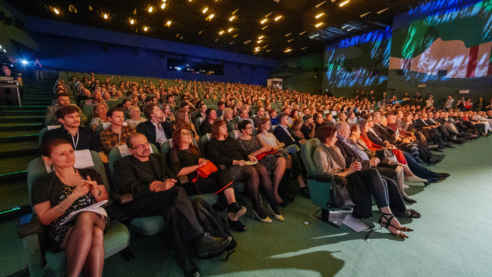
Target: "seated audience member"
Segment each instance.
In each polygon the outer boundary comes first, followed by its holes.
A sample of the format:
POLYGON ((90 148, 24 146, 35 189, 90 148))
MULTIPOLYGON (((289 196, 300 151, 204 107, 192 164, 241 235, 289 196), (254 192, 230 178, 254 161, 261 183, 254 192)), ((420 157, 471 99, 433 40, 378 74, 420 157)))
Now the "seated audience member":
POLYGON ((214 109, 207 109, 206 113, 206 117, 204 121, 202 122, 200 126, 199 131, 201 135, 204 135, 208 133, 211 133, 212 126, 215 121, 217 118, 216 110, 214 109))
POLYGON ((148 121, 141 123, 137 126, 137 132, 144 134, 147 138, 149 142, 155 145, 159 145, 165 142, 172 137, 172 127, 171 123, 167 121, 162 111, 157 104, 152 104, 145 106, 144 111, 145 116, 148 120, 148 121))
POLYGON ((139 107, 137 106, 130 106, 128 109, 129 119, 126 120, 127 126, 133 129, 135 129, 141 123, 146 121, 146 119, 145 118, 141 116, 141 111, 139 107))
POLYGON ((74 150, 83 150, 87 149, 99 152, 100 150, 100 145, 98 137, 88 128, 80 126, 80 109, 74 105, 69 105, 59 109, 56 113, 57 119, 62 126, 61 128, 53 129, 46 132, 42 138, 42 143, 57 138, 64 139, 72 143, 74 150))
POLYGON ((302 128, 304 124, 304 121, 301 119, 296 119, 292 125, 291 131, 292 129, 292 134, 294 137, 297 143, 301 143, 299 144, 305 143, 306 139, 303 132, 302 133, 302 128))
POLYGON ((230 108, 225 108, 224 111, 223 115, 223 119, 226 123, 228 132, 231 133, 235 130, 238 130, 236 121, 234 118, 234 113, 232 109, 230 108))
POLYGON ((238 219, 246 213, 246 208, 241 206, 237 203, 234 189, 232 185, 233 181, 232 176, 229 176, 228 171, 221 170, 211 173, 208 177, 204 178, 200 177, 197 172, 200 168, 206 165, 209 161, 201 157, 199 150, 193 143, 192 137, 193 135, 191 130, 186 128, 182 128, 174 131, 173 138, 173 148, 169 155, 171 167, 178 179, 189 195, 193 195, 209 193, 214 193, 219 195, 219 197, 225 197, 227 204, 227 215, 231 228, 236 231, 245 231, 246 227, 238 219))
POLYGON ((178 263, 188 276, 195 276, 199 269, 192 260, 192 249, 195 249, 199 257, 224 251, 231 242, 230 238, 222 238, 214 237, 205 232, 196 215, 191 202, 184 188, 175 185, 177 181, 172 174, 165 161, 159 154, 151 154, 149 142, 143 134, 135 133, 128 137, 127 142, 131 155, 123 158, 115 163, 115 171, 118 177, 114 185, 121 211, 128 219, 159 215, 168 223, 171 229, 171 240, 176 249, 178 263))
MULTIPOLYGON (((217 120, 212 127, 212 139, 206 144, 206 157, 210 159, 214 164, 224 170, 228 170, 235 182, 245 181, 246 191, 253 203, 253 211, 258 220, 265 223, 270 223, 272 222, 271 218, 267 215, 260 199, 260 175, 255 164, 257 161, 256 157, 246 154, 237 141, 231 138, 228 133, 225 121, 221 120, 217 120)), ((267 190, 272 188, 263 187, 267 190)))
POLYGON ((127 139, 131 134, 135 133, 135 129, 124 125, 124 110, 121 108, 113 108, 108 114, 111 125, 100 133, 100 140, 102 149, 107 155, 113 147, 125 144, 127 139))
POLYGON ((108 111, 108 107, 106 103, 100 103, 95 106, 93 112, 92 121, 91 119, 90 125, 91 129, 95 132, 99 132, 103 130, 109 126, 110 122, 107 116, 108 111))
POLYGON ((361 162, 355 161, 347 166, 346 160, 341 151, 336 145, 337 139, 337 132, 335 126, 328 124, 320 127, 317 132, 317 136, 321 143, 314 151, 313 158, 319 174, 335 175, 335 181, 347 186, 350 195, 355 205, 353 212, 354 217, 361 218, 371 217, 372 211, 372 197, 374 197, 377 205, 382 214, 379 222, 394 235, 400 238, 404 239, 408 237, 404 232, 413 231, 401 225, 397 218, 393 214, 393 209, 401 213, 405 213, 405 207, 396 188, 392 186, 388 186, 376 169, 372 168, 363 170, 361 162))
POLYGON ((313 116, 309 115, 305 115, 303 119, 304 119, 304 122, 301 128, 301 132, 303 133, 305 139, 309 139, 314 138, 315 134, 316 125, 315 124, 313 116))
MULTIPOLYGON (((43 143, 41 152, 46 162, 52 166, 53 171, 46 176, 39 179, 32 185, 32 202, 34 211, 42 224, 47 226, 48 241, 49 248, 59 251, 64 251, 66 255, 66 276, 77 277, 83 272, 89 276, 102 276, 104 261, 104 231, 109 221, 109 217, 93 212, 81 212, 71 219, 68 218, 71 213, 101 201, 108 199, 108 194, 103 184, 101 176, 95 171, 91 169, 83 169, 79 170, 74 168, 75 160, 74 150, 71 143, 63 139, 53 139, 43 143)), ((100 208, 104 215, 104 209, 100 208)))
POLYGON ((294 137, 289 130, 288 123, 289 116, 286 114, 281 114, 279 117, 279 123, 275 129, 274 129, 273 133, 278 140, 286 146, 288 146, 292 145, 296 143, 296 141, 294 137))
POLYGON ((173 129, 173 133, 175 132, 174 131, 179 129, 184 128, 191 130, 193 134, 193 138, 198 142, 199 140, 199 136, 194 124, 191 121, 189 116, 189 112, 185 108, 181 108, 181 109, 177 111, 175 117, 176 117, 176 121, 174 123, 173 129))
POLYGON ((57 95, 56 100, 56 104, 52 105, 47 108, 47 112, 45 118, 45 125, 57 125, 58 123, 56 119, 56 111, 60 108, 71 104, 70 97, 67 93, 61 93, 57 95))
POLYGON ((273 215, 276 220, 284 221, 284 217, 280 213, 278 206, 283 201, 278 192, 280 183, 286 170, 287 160, 278 150, 271 147, 266 147, 262 146, 258 139, 253 134, 253 130, 254 128, 250 121, 244 120, 238 123, 238 127, 241 134, 238 141, 244 152, 249 155, 256 157, 263 155, 259 161, 259 164, 255 166, 260 176, 263 188, 266 188, 267 199, 274 213, 273 215), (273 173, 273 183, 272 180, 271 173, 273 173))

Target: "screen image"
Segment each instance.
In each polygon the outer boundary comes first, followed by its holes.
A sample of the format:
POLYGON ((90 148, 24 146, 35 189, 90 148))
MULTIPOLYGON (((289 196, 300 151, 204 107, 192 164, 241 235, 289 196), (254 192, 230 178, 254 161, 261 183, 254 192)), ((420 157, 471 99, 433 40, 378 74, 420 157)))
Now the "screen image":
POLYGON ((485 0, 460 9, 450 9, 413 21, 407 27, 393 30, 391 56, 389 64, 389 71, 394 80, 389 80, 390 84, 396 87, 391 81, 412 81, 423 83, 430 81, 436 81, 445 82, 448 87, 466 87, 468 84, 462 82, 470 79, 486 84, 492 77, 492 0, 485 0))

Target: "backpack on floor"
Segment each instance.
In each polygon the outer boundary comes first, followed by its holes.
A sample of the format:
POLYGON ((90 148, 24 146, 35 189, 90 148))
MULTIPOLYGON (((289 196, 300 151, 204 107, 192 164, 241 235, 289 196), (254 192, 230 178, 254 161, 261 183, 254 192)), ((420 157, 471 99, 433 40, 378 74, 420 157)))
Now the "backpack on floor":
POLYGON ((230 228, 225 216, 218 214, 206 201, 201 198, 197 198, 193 200, 193 205, 197 218, 206 232, 210 233, 212 236, 225 238, 230 237, 232 238, 232 242, 230 244, 223 253, 219 253, 213 256, 201 258, 211 258, 219 256, 225 254, 224 260, 227 260, 234 251, 237 245, 231 233, 230 228))

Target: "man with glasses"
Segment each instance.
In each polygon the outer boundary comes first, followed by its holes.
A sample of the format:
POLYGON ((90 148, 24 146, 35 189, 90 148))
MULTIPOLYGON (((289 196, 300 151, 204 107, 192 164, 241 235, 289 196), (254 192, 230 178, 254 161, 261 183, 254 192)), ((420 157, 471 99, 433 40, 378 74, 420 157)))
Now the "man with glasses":
POLYGON ((130 220, 137 217, 143 217, 161 215, 172 229, 172 240, 176 248, 178 264, 186 271, 198 271, 191 258, 190 247, 195 249, 198 257, 206 257, 221 253, 228 247, 232 240, 230 237, 226 238, 214 237, 205 232, 198 220, 189 197, 183 188, 175 185, 177 181, 172 174, 165 161, 159 154, 151 154, 148 139, 142 134, 136 133, 128 136, 127 143, 131 155, 123 158, 115 163, 115 170, 117 178, 114 185, 117 199, 122 213, 130 220), (188 269, 190 262, 192 268, 188 269))

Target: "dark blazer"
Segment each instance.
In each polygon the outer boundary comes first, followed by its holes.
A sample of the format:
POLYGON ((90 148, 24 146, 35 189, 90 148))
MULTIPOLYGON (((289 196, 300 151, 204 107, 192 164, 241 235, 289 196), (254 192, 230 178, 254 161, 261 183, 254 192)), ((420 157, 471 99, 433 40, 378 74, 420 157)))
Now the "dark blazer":
POLYGON ((132 194, 134 199, 136 199, 150 193, 149 186, 152 181, 159 180, 163 181, 165 179, 175 177, 167 165, 166 159, 162 158, 160 154, 151 154, 149 158, 153 170, 153 174, 148 174, 147 170, 142 170, 144 164, 134 157, 130 156, 125 157, 115 162, 115 181, 113 184, 113 190, 120 195, 128 193, 132 194))
MULTIPOLYGON (((285 144, 285 146, 288 146, 296 143, 296 141, 291 138, 281 126, 277 126, 274 131, 273 133, 275 136, 280 142, 285 144)), ((293 136, 292 132, 291 135, 292 136, 293 136)))
MULTIPOLYGON (((150 143, 157 145, 156 140, 156 135, 155 126, 150 121, 146 121, 139 124, 136 129, 138 133, 141 133, 145 135, 150 143)), ((167 139, 171 139, 172 137, 172 124, 168 121, 161 123, 167 138, 167 139)))
POLYGON ((383 146, 384 144, 384 138, 382 137, 376 131, 376 136, 371 132, 367 132, 367 135, 370 140, 374 143, 383 146))
POLYGON ((341 140, 337 140, 336 145, 340 150, 345 159, 346 163, 346 166, 349 167, 353 162, 357 161, 361 162, 363 169, 366 169, 370 167, 369 161, 363 161, 355 151, 354 151, 343 142, 341 140))

